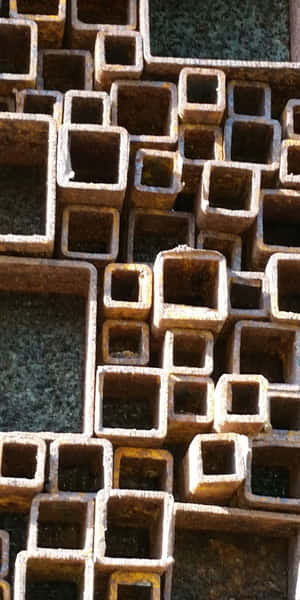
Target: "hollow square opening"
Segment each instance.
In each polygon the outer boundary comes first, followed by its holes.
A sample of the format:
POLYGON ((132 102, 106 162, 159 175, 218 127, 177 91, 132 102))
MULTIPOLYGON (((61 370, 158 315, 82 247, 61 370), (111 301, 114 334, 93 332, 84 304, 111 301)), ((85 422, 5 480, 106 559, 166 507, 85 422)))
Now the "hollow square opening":
POLYGON ((191 127, 185 127, 184 132, 184 154, 185 158, 193 160, 213 160, 215 157, 215 132, 212 130, 202 128, 195 126, 191 127))
POLYGON ((217 104, 218 98, 218 77, 213 75, 198 75, 188 75, 187 80, 187 102, 191 103, 204 104, 217 104))
POLYGON ((135 325, 130 326, 130 325, 123 326, 119 325, 110 326, 109 333, 109 355, 113 358, 125 359, 126 358, 137 358, 140 356, 142 349, 142 329, 135 325))
POLYGON ((74 96, 72 99, 71 112, 71 122, 79 124, 103 124, 103 100, 99 98, 85 97, 74 96))
POLYGON ((233 267, 233 258, 235 247, 235 242, 231 240, 221 239, 208 234, 204 236, 203 243, 203 249, 212 250, 218 251, 225 256, 227 263, 228 267, 231 268, 233 267))
POLYGON ((300 431, 300 398, 292 397, 275 396, 271 396, 270 406, 271 414, 271 424, 273 429, 285 430, 289 430, 300 431))
POLYGON ((300 458, 300 451, 298 447, 288 447, 280 446, 266 445, 262 447, 252 447, 251 491, 253 494, 278 498, 300 498, 299 480, 300 458))
POLYGON ((123 269, 114 269, 111 274, 111 296, 112 300, 116 301, 125 302, 138 302, 139 300, 140 287, 139 276, 140 275, 138 271, 131 271, 123 269))
POLYGON ((120 467, 119 489, 129 489, 155 491, 165 491, 164 483, 166 476, 166 462, 162 460, 158 460, 147 458, 139 458, 128 456, 123 456, 121 460, 120 467))
POLYGON ((2 453, 1 473, 2 477, 33 479, 35 477, 37 462, 37 447, 29 444, 13 443, 8 442, 3 444, 2 453))
POLYGON ((299 105, 293 107, 293 129, 295 134, 299 135, 300 133, 300 107, 299 105))
POLYGON ((113 228, 113 214, 98 210, 92 211, 84 211, 84 209, 81 211, 70 211, 69 224, 68 251, 72 252, 87 253, 94 254, 109 255, 111 251, 113 228))
POLYGON ((129 4, 130 0, 115 0, 112 4, 111 0, 92 0, 77 0, 77 11, 78 19, 83 22, 89 24, 97 24, 120 25, 127 25, 129 20, 129 4))
POLYGON ((209 198, 208 196, 209 205, 215 208, 219 208, 232 211, 239 210, 249 210, 251 207, 252 181, 252 173, 249 171, 238 169, 231 169, 227 167, 212 167, 209 188, 209 198))
POLYGON ((59 447, 58 478, 58 485, 59 491, 66 492, 75 492, 92 493, 96 492, 104 487, 103 452, 102 447, 77 445, 68 444, 59 447))
POLYGON ((278 271, 278 309, 281 311, 300 313, 300 293, 298 281, 300 273, 300 262, 295 260, 283 261, 279 260, 277 265, 278 271))
POLYGON ((128 86, 124 83, 118 87, 118 125, 125 127, 131 135, 170 136, 170 128, 171 92, 167 87, 135 85, 128 86))
POLYGON ((108 499, 107 512, 107 529, 105 533, 106 549, 105 556, 113 558, 136 559, 159 559, 161 556, 161 530, 163 515, 163 506, 161 500, 151 499, 131 498, 125 496, 119 499, 114 498, 108 499))
POLYGON ((219 265, 218 261, 196 259, 185 257, 184 260, 173 258, 166 258, 164 264, 163 280, 164 282, 164 303, 177 304, 198 307, 206 307, 212 309, 217 309, 218 305, 218 287, 219 265), (180 286, 177 285, 180 281, 180 286))
POLYGON ((69 132, 70 140, 70 155, 72 167, 75 174, 72 181, 76 182, 106 184, 118 184, 119 180, 120 139, 120 135, 118 133, 103 131, 80 131, 72 130, 69 132))
POLYGON ((181 367, 182 366, 186 367, 203 368, 205 364, 207 342, 201 335, 197 336, 185 334, 184 335, 175 333, 174 335, 173 350, 173 365, 181 367))
POLYGON ((81 433, 82 429, 83 366, 85 347, 85 299, 80 295, 47 293, 41 294, 0 291, 0 325, 2 332, 0 343, 0 392, 2 400, 0 404, 0 427, 2 431, 44 431, 81 433))
POLYGON ((146 213, 135 213, 135 220, 134 243, 133 260, 137 262, 153 264, 158 253, 162 251, 171 249, 181 244, 188 244, 189 240, 189 219, 178 217, 174 214, 154 214, 146 213))
POLYGON ((26 600, 43 600, 46 598, 49 600, 53 598, 57 600, 73 600, 78 597, 78 587, 75 582, 63 581, 42 581, 38 582, 29 580, 26 587, 26 600))
MULTIPOLYGON (((208 525, 201 528, 202 518, 199 514, 194 526, 181 524, 181 527, 176 527, 175 538, 173 575, 172 580, 172 596, 173 600, 187 599, 192 600, 196 589, 200 591, 196 599, 213 598, 217 600, 228 600, 232 598, 243 600, 263 598, 285 600, 288 596, 288 563, 289 537, 277 537, 270 533, 263 532, 260 536, 258 525, 253 532, 250 527, 241 533, 237 532, 223 531, 220 526, 210 530, 208 525), (198 529, 196 523, 199 523, 198 529)), ((205 514, 202 519, 206 522, 205 514)))
POLYGON ((87 515, 87 504, 72 502, 71 506, 68 502, 52 502, 42 501, 39 505, 37 528, 38 533, 37 542, 37 547, 42 548, 81 549, 83 549, 85 544, 85 534, 87 515))
POLYGON ((147 430, 158 428, 158 412, 160 392, 160 381, 158 376, 150 374, 122 373, 104 373, 103 396, 103 427, 128 429, 147 430))
POLYGON ((29 73, 30 67, 31 32, 29 26, 19 25, 16 27, 12 20, 11 24, 1 23, 0 36, 0 73, 25 74, 29 73))
POLYGON ((152 187, 160 187, 167 188, 171 187, 173 179, 173 171, 174 163, 173 159, 165 157, 148 155, 143 155, 143 164, 141 182, 142 185, 152 187))
POLYGON ((17 9, 18 13, 23 14, 46 15, 57 15, 59 8, 59 0, 47 0, 47 3, 43 0, 17 0, 17 9))
POLYGON ((207 384, 200 382, 190 381, 187 379, 180 381, 176 381, 174 387, 174 396, 173 400, 174 404, 174 413, 180 415, 188 415, 186 414, 205 416, 207 415, 207 384))
POLYGON ((265 90, 259 87, 243 86, 235 84, 233 93, 234 97, 234 111, 236 114, 256 116, 265 116, 265 90))
POLYGON ((2 121, 0 125, 1 148, 0 153, 0 234, 31 235, 37 234, 45 235, 46 229, 46 207, 48 195, 47 187, 49 147, 49 123, 40 121, 24 120, 17 119, 13 121, 2 121))
POLYGON ((26 94, 24 98, 24 102, 23 111, 25 113, 36 114, 45 114, 53 116, 54 105, 57 101, 56 96, 37 94, 26 94))
POLYGON ((118 600, 152 600, 153 597, 152 586, 150 583, 144 582, 140 584, 131 585, 129 584, 123 584, 118 586, 118 600))
POLYGON ((203 475, 222 475, 235 474, 236 472, 235 447, 234 442, 216 441, 208 442, 210 441, 201 442, 201 448, 203 471, 203 475))
POLYGON ((231 392, 231 410, 227 410, 228 414, 243 415, 255 415, 259 414, 259 396, 260 388, 258 382, 230 382, 231 392))
POLYGON ((232 280, 230 286, 230 300, 232 309, 245 310, 257 310, 261 309, 262 305, 262 282, 257 281, 252 283, 250 281, 242 283, 232 280))
POLYGON ((273 245, 277 245, 289 247, 300 247, 300 215, 299 211, 300 205, 300 200, 293 196, 265 194, 262 199, 263 217, 263 240, 265 244, 273 245))
POLYGON ((296 145, 292 145, 288 147, 287 152, 287 171, 288 175, 299 175, 300 173, 300 146, 296 145))
POLYGON ((294 338, 295 334, 291 331, 268 328, 251 327, 242 329, 240 352, 240 373, 245 374, 260 374, 266 377, 270 383, 289 383, 290 371, 294 353, 294 338))
POLYGON ((26 570, 26 579, 25 600, 84 600, 84 565, 77 562, 55 560, 46 558, 29 558, 26 570))
POLYGON ((272 124, 250 121, 235 121, 232 123, 231 142, 231 160, 235 161, 265 164, 271 164, 273 161, 273 142, 274 132, 272 124))
POLYGON ((106 36, 104 41, 105 47, 105 60, 106 64, 111 65, 119 65, 130 66, 135 65, 136 61, 136 40, 134 37, 106 36))
POLYGON ((48 53, 43 55, 43 69, 42 73, 44 89, 53 90, 57 90, 64 93, 70 89, 85 90, 85 80, 86 60, 85 55, 60 53, 52 53, 48 51, 48 53))

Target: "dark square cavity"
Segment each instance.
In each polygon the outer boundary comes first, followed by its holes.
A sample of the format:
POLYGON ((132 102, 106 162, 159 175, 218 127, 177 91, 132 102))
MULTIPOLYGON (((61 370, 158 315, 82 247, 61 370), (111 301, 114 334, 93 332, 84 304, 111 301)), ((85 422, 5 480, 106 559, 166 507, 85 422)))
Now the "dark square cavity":
POLYGON ((295 106, 293 109, 293 117, 294 133, 298 135, 300 134, 300 106, 295 106))
POLYGON ((85 55, 72 54, 68 55, 64 53, 59 54, 48 52, 50 53, 43 56, 43 70, 42 75, 44 84, 43 85, 43 89, 53 90, 57 90, 64 93, 71 89, 85 90, 85 78, 86 62, 85 55))
POLYGON ((71 506, 66 502, 58 502, 53 503, 45 501, 40 503, 39 507, 38 522, 37 526, 38 534, 37 546, 40 548, 58 548, 79 550, 84 548, 84 541, 86 524, 87 504, 77 504, 73 501, 71 506))
POLYGON ((212 167, 210 177, 209 192, 209 196, 208 200, 211 207, 224 209, 232 211, 239 210, 249 210, 250 208, 252 188, 252 172, 250 171, 239 169, 233 169, 219 166, 221 167, 212 167))
POLYGON ((182 261, 175 258, 166 258, 164 265, 164 302, 172 304, 186 305, 194 307, 206 307, 212 309, 217 309, 217 304, 219 264, 215 261, 203 261, 191 258, 186 258, 182 261))
POLYGON ((118 88, 118 125, 125 127, 131 135, 166 136, 170 135, 170 116, 171 94, 169 88, 150 86, 128 86, 124 83, 118 88))
POLYGON ((77 14, 79 20, 85 23, 90 24, 124 25, 128 24, 129 0, 115 0, 112 3, 111 0, 88 0, 78 0, 77 3, 78 10, 77 14))
POLYGON ((2 477, 34 479, 36 471, 37 447, 33 445, 12 443, 7 442, 3 444, 2 454, 1 473, 2 477))
POLYGON ((71 123, 86 124, 94 124, 103 125, 103 102, 100 98, 85 97, 75 96, 72 98, 71 119, 71 123))
POLYGON ((173 359, 173 366, 180 366, 200 368, 204 367, 205 361, 205 354, 207 345, 205 338, 198 336, 188 336, 188 334, 182 335, 176 333, 174 336, 173 359))
POLYGON ((271 424, 273 429, 285 430, 289 430, 300 431, 300 399, 291 397, 281 397, 271 396, 271 424))
POLYGON ((274 132, 272 124, 256 122, 254 122, 248 121, 236 121, 232 123, 231 159, 234 161, 263 164, 271 164, 273 161, 273 153, 272 149, 274 132))
POLYGON ((72 167, 75 173, 74 179, 72 181, 76 182, 106 184, 117 184, 119 180, 119 168, 120 136, 118 133, 103 131, 78 131, 72 130, 69 132, 70 140, 70 155, 72 167))
POLYGON ((104 254, 110 254, 112 241, 113 217, 112 213, 102 213, 96 210, 94 212, 76 211, 70 211, 69 226, 68 249, 71 252, 75 252, 106 255, 104 254))
POLYGON ((299 447, 288 447, 280 446, 266 445, 261 447, 257 446, 252 448, 251 492, 257 495, 278 498, 295 498, 299 499, 300 493, 298 484, 299 478, 299 460, 300 456, 299 447))
POLYGON ((103 462, 103 451, 101 447, 92 446, 88 447, 72 445, 59 447, 58 480, 58 487, 60 491, 67 492, 74 492, 93 493, 103 488, 104 483, 103 462))
POLYGON ((174 413, 180 415, 188 414, 205 416, 207 413, 207 385, 204 383, 198 382, 192 382, 187 380, 183 381, 176 381, 174 387, 174 413))
POLYGON ((203 469, 203 475, 223 475, 234 474, 236 473, 235 458, 235 451, 234 442, 213 441, 211 442, 206 441, 201 443, 201 449, 203 469))
POLYGON ((297 260, 282 261, 278 260, 278 309, 282 311, 300 313, 300 297, 299 284, 300 264, 297 260))
POLYGON ((47 0, 47 3, 43 0, 17 0, 17 7, 18 13, 22 14, 47 15, 57 15, 59 8, 59 0, 47 0))
POLYGON ((124 358, 126 355, 128 358, 139 357, 141 351, 142 339, 142 330, 138 327, 134 325, 133 326, 127 325, 124 327, 118 325, 110 326, 109 333, 109 355, 114 358, 124 358))
POLYGON ((156 375, 150 375, 138 376, 132 373, 106 373, 104 375, 103 398, 103 427, 108 428, 115 428, 145 430, 149 430, 158 427, 157 420, 157 412, 160 390, 160 381, 156 375))
POLYGON ((139 271, 126 271, 122 269, 112 271, 111 276, 111 296, 112 300, 116 301, 125 302, 139 302, 139 271))
POLYGON ((132 37, 106 36, 105 39, 105 58, 106 64, 113 65, 117 64, 119 65, 130 66, 135 65, 136 61, 136 39, 132 37))
POLYGON ((164 491, 164 487, 163 483, 166 472, 166 463, 162 460, 157 460, 146 458, 136 458, 127 456, 123 456, 121 460, 119 486, 122 489, 149 490, 152 491, 164 491))
POLYGON ((152 588, 151 584, 145 584, 141 585, 118 585, 118 600, 152 600, 152 588))
POLYGON ((54 581, 50 580, 41 582, 28 581, 26 585, 26 600, 73 600, 78 597, 78 588, 77 584, 72 582, 66 581, 54 581))
POLYGON ((218 77, 211 75, 212 76, 195 75, 188 75, 187 80, 187 100, 189 103, 208 104, 217 104, 218 98, 218 77))
POLYGON ((47 95, 39 94, 26 94, 24 98, 24 103, 23 112, 33 114, 44 114, 48 115, 53 116, 53 109, 56 102, 56 96, 47 95))
POLYGON ((272 383, 289 383, 289 368, 292 358, 294 350, 294 333, 290 331, 286 331, 273 329, 262 329, 258 327, 248 328, 242 329, 240 356, 240 372, 243 374, 259 374, 263 375, 272 383))
POLYGON ((134 249, 134 254, 133 258, 135 262, 153 264, 158 253, 162 251, 172 249, 178 245, 188 243, 188 238, 189 224, 188 220, 175 216, 175 214, 148 214, 136 213, 135 218, 134 249))
POLYGON ((261 308, 262 294, 262 282, 249 283, 245 282, 243 283, 232 280, 230 287, 230 300, 232 309, 243 310, 258 310, 261 308))
POLYGON ((190 127, 186 126, 184 130, 184 155, 186 159, 199 160, 213 160, 215 157, 215 132, 211 129, 212 130, 201 128, 196 126, 190 127))
POLYGON ((108 500, 107 509, 107 528, 105 534, 106 548, 104 556, 114 558, 145 559, 156 559, 161 557, 161 522, 163 515, 163 506, 160 499, 135 499, 125 496, 121 498, 114 497, 108 500))
POLYGON ((235 85, 233 95, 234 93, 234 111, 236 114, 256 116, 265 116, 265 91, 263 88, 247 86, 243 86, 235 85))
POLYGON ((279 196, 273 196, 270 194, 263 195, 263 240, 265 244, 295 247, 300 247, 300 220, 299 209, 300 205, 299 200, 291 196, 289 197, 285 195, 279 196))
POLYGON ((143 160, 143 167, 142 171, 141 184, 146 186, 153 187, 160 187, 167 188, 171 187, 173 178, 173 160, 170 158, 161 157, 148 155, 144 155, 143 160))
POLYGON ((31 34, 29 26, 24 26, 18 25, 18 27, 15 26, 12 19, 11 24, 1 23, 0 38, 0 73, 25 74, 29 73, 30 67, 30 56, 31 34))
POLYGON ((287 152, 287 171, 288 175, 292 174, 293 175, 299 175, 300 173, 300 146, 296 145, 292 145, 288 147, 287 152))
POLYGON ((247 382, 241 383, 235 382, 231 382, 232 407, 230 412, 228 411, 229 414, 244 415, 257 415, 259 412, 259 384, 256 382, 247 382))

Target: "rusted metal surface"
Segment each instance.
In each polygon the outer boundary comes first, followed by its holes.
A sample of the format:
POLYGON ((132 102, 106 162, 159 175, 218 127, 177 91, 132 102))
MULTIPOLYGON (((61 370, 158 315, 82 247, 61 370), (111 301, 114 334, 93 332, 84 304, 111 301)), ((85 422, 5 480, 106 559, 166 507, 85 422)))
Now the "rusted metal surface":
POLYGON ((117 365, 124 365, 147 366, 149 362, 150 354, 150 333, 148 324, 140 321, 127 320, 106 320, 103 324, 101 333, 102 347, 102 359, 104 364, 117 365))
POLYGON ((95 88, 101 90, 109 90, 113 81, 131 79, 139 79, 143 71, 143 51, 141 33, 134 31, 119 31, 115 32, 111 31, 99 31, 96 38, 95 49, 95 88))
POLYGON ((12 18, 25 18, 37 24, 38 26, 38 42, 39 48, 59 48, 62 46, 66 17, 66 0, 52 0, 47 3, 46 10, 44 0, 35 0, 21 3, 17 0, 9 0, 9 16, 12 18))
POLYGON ((111 119, 110 115, 111 111, 111 105, 110 98, 106 92, 72 90, 68 90, 64 96, 64 124, 78 123, 79 124, 91 124, 107 126, 111 124, 111 119))
POLYGON ((63 112, 63 105, 64 97, 62 93, 57 91, 27 89, 17 92, 16 103, 16 111, 21 113, 42 114, 47 114, 52 117, 53 117, 56 122, 57 126, 61 125, 63 112))
POLYGON ((64 208, 62 219, 61 244, 60 249, 62 257, 78 260, 84 260, 90 262, 96 266, 104 266, 108 263, 113 262, 117 258, 119 250, 119 230, 120 224, 119 211, 113 208, 84 205, 72 205, 64 208))

